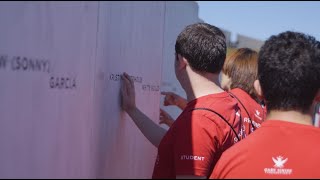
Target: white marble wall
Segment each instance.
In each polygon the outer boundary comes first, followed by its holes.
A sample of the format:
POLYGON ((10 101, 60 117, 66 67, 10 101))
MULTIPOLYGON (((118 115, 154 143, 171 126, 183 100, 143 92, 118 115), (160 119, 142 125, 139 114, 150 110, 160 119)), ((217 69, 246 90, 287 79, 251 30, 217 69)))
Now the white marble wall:
MULTIPOLYGON (((198 8, 195 2, 163 2, 0 2, 0 163, 0 178, 150 178, 156 156, 156 148, 144 137, 126 113, 120 111, 119 98, 119 74, 125 71, 132 75, 136 82, 136 104, 158 124, 159 108, 163 100, 160 96, 160 90, 169 90, 185 96, 175 77, 173 65, 174 59, 174 43, 179 32, 187 25, 198 21, 198 8)), ((174 116, 178 115, 180 110, 173 108, 165 109, 174 116)))

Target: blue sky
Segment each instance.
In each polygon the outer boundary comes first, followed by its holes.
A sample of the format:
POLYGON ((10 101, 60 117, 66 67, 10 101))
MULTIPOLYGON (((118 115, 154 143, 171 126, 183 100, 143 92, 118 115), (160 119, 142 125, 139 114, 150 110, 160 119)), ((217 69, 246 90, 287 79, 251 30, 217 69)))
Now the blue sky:
POLYGON ((197 1, 199 6, 199 17, 206 22, 232 32, 232 40, 234 41, 237 33, 261 40, 265 40, 272 35, 288 30, 291 30, 305 33, 313 36, 318 40, 320 40, 320 2, 314 2, 310 1, 306 2, 302 1, 267 1, 263 2, 247 1, 205 1, 197 1))

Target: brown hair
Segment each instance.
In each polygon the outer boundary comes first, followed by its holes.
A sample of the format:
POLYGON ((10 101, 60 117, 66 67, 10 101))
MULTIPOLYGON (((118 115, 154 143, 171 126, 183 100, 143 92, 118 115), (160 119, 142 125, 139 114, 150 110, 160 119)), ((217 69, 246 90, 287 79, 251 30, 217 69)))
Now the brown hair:
POLYGON ((200 72, 219 73, 223 66, 224 62, 226 58, 226 43, 225 36, 222 31, 218 28, 212 25, 205 23, 196 23, 188 26, 178 35, 175 46, 175 52, 186 58, 190 66, 195 70, 200 72))
POLYGON ((258 99, 255 92, 254 87, 254 81, 259 78, 257 78, 258 66, 258 53, 255 51, 251 49, 247 48, 240 48, 228 57, 225 62, 223 67, 222 72, 230 77, 231 81, 230 89, 239 88, 243 90, 248 93, 251 97, 257 101, 258 99))

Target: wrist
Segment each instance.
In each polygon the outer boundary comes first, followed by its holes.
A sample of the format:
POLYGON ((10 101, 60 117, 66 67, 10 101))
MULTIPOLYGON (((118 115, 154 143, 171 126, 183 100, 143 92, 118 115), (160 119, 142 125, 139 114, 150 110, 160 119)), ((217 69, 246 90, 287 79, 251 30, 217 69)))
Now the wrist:
POLYGON ((182 105, 181 104, 181 98, 179 97, 177 97, 175 101, 175 105, 178 106, 182 105))
POLYGON ((181 107, 179 108, 184 108, 186 106, 187 102, 184 100, 186 99, 184 99, 180 97, 179 97, 176 102, 176 106, 181 107))
POLYGON ((137 107, 135 106, 133 106, 127 109, 126 110, 126 111, 130 116, 136 112, 137 111, 137 107))

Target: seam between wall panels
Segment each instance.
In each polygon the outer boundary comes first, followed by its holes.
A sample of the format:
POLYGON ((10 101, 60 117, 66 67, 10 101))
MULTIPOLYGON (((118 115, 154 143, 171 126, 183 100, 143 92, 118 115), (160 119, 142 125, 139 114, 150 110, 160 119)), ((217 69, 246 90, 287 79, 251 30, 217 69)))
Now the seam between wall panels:
MULTIPOLYGON (((96 20, 97 20, 96 30, 96 34, 95 38, 96 40, 94 58, 94 65, 92 75, 93 73, 92 79, 93 77, 93 85, 91 93, 92 101, 91 99, 92 104, 91 109, 91 113, 89 116, 91 115, 91 117, 88 117, 88 120, 94 119, 95 114, 94 111, 96 100, 95 96, 96 90, 96 78, 97 65, 98 47, 98 42, 99 26, 100 20, 99 22, 100 12, 100 0, 97 5, 97 16, 96 20)), ((94 165, 95 163, 95 157, 96 155, 94 149, 92 149, 94 146, 94 142, 96 141, 91 141, 90 144, 90 153, 91 153, 90 157, 92 158, 91 161, 94 165)), ((94 126, 91 122, 90 131, 90 139, 94 139, 95 138, 94 133, 94 126)), ((91 172, 93 177, 97 178, 96 171, 95 172, 96 167, 92 167, 92 171, 91 172)))

